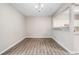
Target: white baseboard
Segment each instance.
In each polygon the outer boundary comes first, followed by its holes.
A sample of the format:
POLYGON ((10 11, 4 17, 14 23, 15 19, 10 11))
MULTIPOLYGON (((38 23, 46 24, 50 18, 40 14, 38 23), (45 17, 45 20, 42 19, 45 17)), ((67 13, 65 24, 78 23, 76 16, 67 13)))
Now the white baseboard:
POLYGON ((27 36, 17 41, 4 50, 1 52, 0 51, 0 55, 8 50, 20 42, 26 38, 52 38, 49 36, 27 36))
POLYGON ((68 54, 73 54, 74 52, 69 50, 68 48, 67 48, 61 43, 53 36, 51 38, 53 39, 61 46, 66 50, 70 53, 68 54))
POLYGON ((51 38, 51 36, 26 36, 26 38, 51 38))
POLYGON ((24 37, 25 38, 18 40, 20 41, 17 41, 13 44, 1 52, 0 51, 0 55, 5 52, 9 49, 11 48, 26 38, 50 38, 54 39, 57 43, 65 49, 71 54, 75 54, 73 53, 75 52, 71 51, 63 45, 58 41, 57 41, 55 37, 51 36, 28 36, 24 37))
POLYGON ((0 51, 0 55, 8 50, 14 46, 19 43, 27 37, 25 37, 17 41, 4 50, 1 52, 0 51))

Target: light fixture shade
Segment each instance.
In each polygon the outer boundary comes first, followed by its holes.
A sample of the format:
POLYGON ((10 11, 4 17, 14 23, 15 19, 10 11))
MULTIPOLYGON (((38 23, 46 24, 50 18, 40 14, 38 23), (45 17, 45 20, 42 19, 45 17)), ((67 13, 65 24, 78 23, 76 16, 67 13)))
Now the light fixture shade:
POLYGON ((41 8, 45 7, 44 6, 44 4, 41 4, 41 8))
POLYGON ((35 5, 35 8, 38 9, 38 5, 35 5))
POLYGON ((35 9, 39 10, 38 11, 39 13, 44 6, 44 4, 39 3, 35 5, 35 9))

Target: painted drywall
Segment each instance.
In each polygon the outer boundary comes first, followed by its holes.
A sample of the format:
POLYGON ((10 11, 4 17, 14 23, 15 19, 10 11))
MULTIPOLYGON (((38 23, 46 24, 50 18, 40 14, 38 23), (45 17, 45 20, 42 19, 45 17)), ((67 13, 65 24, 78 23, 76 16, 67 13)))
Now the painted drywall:
POLYGON ((79 32, 75 32, 73 37, 74 39, 73 40, 73 44, 74 48, 72 49, 74 49, 74 53, 79 53, 79 45, 78 47, 79 43, 79 32))
POLYGON ((51 17, 43 17, 37 16, 39 17, 34 17, 30 16, 32 17, 26 17, 26 22, 25 20, 26 24, 26 36, 30 38, 30 37, 35 38, 46 38, 50 37, 51 29, 51 17))
POLYGON ((73 38, 71 33, 69 32, 56 30, 52 30, 52 38, 56 41, 64 48, 71 53, 72 53, 73 49, 73 38))
POLYGON ((53 25, 52 23, 53 27, 62 27, 66 24, 70 25, 69 24, 69 9, 64 12, 62 12, 62 13, 58 15, 53 18, 53 25))
POLYGON ((56 41, 70 52, 74 51, 73 50, 73 37, 70 31, 68 30, 69 31, 56 30, 53 29, 55 27, 62 27, 65 23, 68 24, 69 23, 68 20, 69 22, 69 17, 68 10, 66 11, 65 9, 65 11, 58 15, 52 18, 53 23, 52 24, 53 28, 52 26, 52 38, 54 38, 55 42, 56 41))
POLYGON ((25 35, 25 28, 24 30, 25 26, 24 28, 25 24, 24 16, 23 16, 12 7, 8 4, 0 4, 0 53, 11 46, 13 43, 14 45, 16 41, 17 42, 21 40, 22 39, 24 39, 25 35))
POLYGON ((57 12, 55 11, 61 7, 59 6, 64 6, 64 4, 67 4, 65 3, 40 3, 44 5, 44 6, 41 10, 39 14, 38 9, 35 8, 35 6, 38 6, 38 3, 22 3, 16 4, 18 3, 12 3, 11 5, 15 7, 18 11, 22 12, 25 16, 50 16, 54 14, 54 12, 57 12))

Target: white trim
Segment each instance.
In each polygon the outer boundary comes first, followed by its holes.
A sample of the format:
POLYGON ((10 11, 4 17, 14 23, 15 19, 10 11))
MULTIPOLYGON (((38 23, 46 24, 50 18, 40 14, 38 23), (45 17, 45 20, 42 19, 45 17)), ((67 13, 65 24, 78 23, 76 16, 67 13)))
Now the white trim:
POLYGON ((54 14, 53 16, 55 17, 56 16, 68 9, 71 4, 63 4, 54 14), (58 11, 58 12, 57 13, 57 11, 58 11))
POLYGON ((66 50, 70 53, 68 54, 74 54, 74 52, 65 47, 62 43, 60 43, 53 35, 52 38, 54 40, 61 46, 66 50))
POLYGON ((26 38, 51 38, 51 36, 26 36, 26 38))
POLYGON ((11 45, 7 48, 5 49, 1 52, 0 51, 0 55, 8 50, 17 44, 24 40, 26 37, 24 37, 24 38, 17 41, 11 45))
POLYGON ((1 52, 0 51, 0 55, 5 52, 9 49, 11 48, 26 38, 52 38, 54 40, 61 46, 65 49, 71 54, 75 54, 75 52, 71 51, 58 41, 56 39, 54 36, 28 36, 24 37, 25 38, 18 40, 20 41, 17 41, 13 44, 1 52))
POLYGON ((11 45, 7 48, 5 49, 1 52, 0 51, 0 55, 8 50, 20 42, 26 38, 52 38, 49 36, 28 36, 24 37, 24 38, 17 41, 11 45))

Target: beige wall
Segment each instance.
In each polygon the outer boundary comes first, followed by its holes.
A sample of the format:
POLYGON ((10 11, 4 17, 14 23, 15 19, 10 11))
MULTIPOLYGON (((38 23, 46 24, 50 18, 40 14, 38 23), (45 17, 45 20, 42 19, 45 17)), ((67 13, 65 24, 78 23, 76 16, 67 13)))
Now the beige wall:
POLYGON ((52 29, 52 39, 53 37, 55 41, 56 41, 62 46, 66 49, 71 53, 73 50, 73 38, 71 32, 68 31, 70 30, 65 31, 61 30, 57 30, 53 29, 53 27, 60 27, 66 23, 67 25, 69 22, 70 21, 68 11, 69 13, 69 9, 67 10, 66 10, 61 13, 53 18, 52 19, 53 22, 52 27, 53 25, 52 29))
POLYGON ((8 48, 13 44, 19 41, 25 37, 25 28, 24 30, 25 26, 24 28, 25 22, 24 24, 25 21, 23 16, 13 8, 7 4, 0 4, 0 52, 1 52, 8 48))
POLYGON ((26 36, 29 37, 33 37, 37 38, 35 37, 40 38, 41 38, 45 37, 43 38, 50 37, 51 29, 51 17, 42 17, 38 16, 40 17, 26 17, 26 36))
POLYGON ((53 18, 53 27, 63 27, 65 23, 66 24, 69 24, 69 10, 65 10, 67 11, 61 13, 58 15, 54 17, 53 18))

